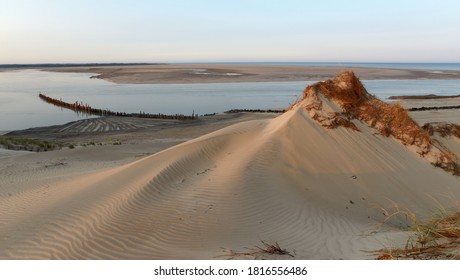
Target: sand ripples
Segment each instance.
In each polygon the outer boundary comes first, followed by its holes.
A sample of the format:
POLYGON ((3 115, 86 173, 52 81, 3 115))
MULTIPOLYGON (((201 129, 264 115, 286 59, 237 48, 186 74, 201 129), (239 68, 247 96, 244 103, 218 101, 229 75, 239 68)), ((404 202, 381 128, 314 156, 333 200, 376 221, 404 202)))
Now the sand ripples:
MULTIPOLYGON (((382 191, 383 187, 394 174, 383 174, 380 160, 387 172, 395 172, 401 163, 392 159, 393 155, 381 153, 375 163, 353 162, 353 158, 361 158, 360 145, 373 145, 374 150, 384 147, 386 151, 403 153, 404 149, 397 141, 387 140, 371 141, 375 136, 363 129, 362 138, 344 128, 328 131, 305 119, 302 111, 292 111, 272 121, 262 120, 241 123, 182 144, 129 164, 91 174, 51 180, 45 184, 36 184, 11 196, 0 195, 0 258, 17 259, 151 259, 212 258, 221 254, 221 247, 238 251, 260 244, 261 240, 277 242, 300 258, 364 258, 363 250, 376 248, 376 241, 361 236, 370 221, 366 219, 381 214, 369 204, 385 201, 384 195, 399 197, 395 187, 388 192, 382 191), (337 141, 342 138, 346 148, 352 150, 338 154, 337 141), (359 183, 370 171, 375 183, 359 183), (352 202, 355 197, 364 198, 361 202, 352 202), (323 158, 330 153, 337 156, 323 158), (350 174, 358 175, 350 180, 350 174)), ((62 129, 80 131, 104 131, 104 124, 81 122, 62 129)), ((431 167, 409 151, 405 155, 414 172, 425 172, 431 167)), ((443 173, 434 173, 435 179, 448 186, 456 183, 455 179, 443 173)), ((422 201, 421 196, 413 196, 401 202, 422 201)), ((410 177, 409 182, 416 184, 424 180, 410 177)))

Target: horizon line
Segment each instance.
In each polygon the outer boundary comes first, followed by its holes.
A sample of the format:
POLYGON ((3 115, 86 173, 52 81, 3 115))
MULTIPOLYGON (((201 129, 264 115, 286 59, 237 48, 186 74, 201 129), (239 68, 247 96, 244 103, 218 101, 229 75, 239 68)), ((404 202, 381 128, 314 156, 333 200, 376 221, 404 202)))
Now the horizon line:
POLYGON ((309 64, 460 64, 460 62, 449 62, 431 61, 427 62, 421 61, 414 62, 400 61, 383 62, 373 61, 180 61, 182 62, 175 61, 170 62, 56 62, 34 63, 0 63, 0 67, 16 67, 33 66, 48 67, 71 66, 114 66, 121 65, 119 66, 140 65, 155 65, 178 64, 270 64, 268 63, 279 64, 285 63, 292 64, 300 64, 304 63, 309 64))

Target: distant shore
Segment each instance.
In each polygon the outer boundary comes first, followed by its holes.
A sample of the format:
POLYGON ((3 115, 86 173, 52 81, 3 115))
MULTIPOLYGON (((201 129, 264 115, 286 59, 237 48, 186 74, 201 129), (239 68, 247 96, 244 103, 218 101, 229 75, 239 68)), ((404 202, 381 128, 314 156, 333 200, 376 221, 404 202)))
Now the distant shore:
POLYGON ((91 78, 102 79, 116 83, 125 84, 176 84, 199 83, 221 83, 244 82, 272 82, 295 81, 317 81, 331 78, 343 71, 348 70, 354 71, 361 79, 370 80, 440 79, 444 80, 455 79, 460 79, 460 71, 448 70, 439 71, 416 69, 400 69, 365 67, 314 66, 251 64, 159 64, 137 65, 121 65, 107 65, 44 67, 38 68, 46 71, 63 72, 95 73, 91 78))
POLYGON ((45 68, 54 67, 52 68, 63 67, 93 67, 95 66, 100 67, 123 66, 157 65, 161 65, 165 63, 41 63, 39 64, 0 64, 0 69, 26 69, 45 68))
POLYGON ((429 94, 427 95, 407 95, 395 96, 391 96, 387 99, 394 100, 402 100, 407 99, 416 100, 435 99, 440 99, 459 98, 460 96, 460 95, 441 95, 429 94))

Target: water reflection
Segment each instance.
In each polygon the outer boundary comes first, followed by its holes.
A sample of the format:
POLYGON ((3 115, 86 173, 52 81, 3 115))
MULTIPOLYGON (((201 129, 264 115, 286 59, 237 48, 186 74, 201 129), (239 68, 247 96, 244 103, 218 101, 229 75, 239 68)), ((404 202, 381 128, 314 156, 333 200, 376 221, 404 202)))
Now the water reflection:
MULTIPOLYGON (((190 115, 194 112, 201 115, 235 109, 283 108, 287 107, 301 95, 306 85, 314 82, 278 82, 199 84, 164 84, 150 85, 146 84, 138 85, 116 84, 97 79, 88 79, 95 74, 87 73, 57 73, 33 70, 14 71, 0 72, 0 131, 28 128, 38 126, 61 124, 87 117, 83 115, 78 115, 71 111, 49 105, 39 99, 37 95, 40 91, 51 97, 72 103, 77 101, 98 108, 131 113, 137 113, 142 112, 154 114, 183 114, 190 115)), ((363 82, 370 92, 384 99, 392 95, 429 94, 451 95, 460 93, 460 80, 398 80, 388 81, 377 80, 363 82)))

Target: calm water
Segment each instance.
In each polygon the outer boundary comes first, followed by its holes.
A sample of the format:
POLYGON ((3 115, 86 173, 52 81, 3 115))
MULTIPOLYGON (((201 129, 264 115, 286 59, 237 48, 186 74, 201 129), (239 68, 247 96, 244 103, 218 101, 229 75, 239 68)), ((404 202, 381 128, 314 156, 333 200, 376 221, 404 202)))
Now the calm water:
POLYGON ((178 113, 191 115, 193 111, 201 115, 209 113, 220 112, 236 108, 284 108, 296 99, 306 86, 306 82, 269 83, 186 84, 147 85, 115 84, 97 79, 88 79, 92 74, 70 73, 56 73, 31 70, 0 72, 0 131, 10 130, 64 123, 82 118, 71 111, 52 106, 41 101, 37 96, 40 91, 49 96, 71 103, 78 101, 87 103, 96 108, 109 109, 113 111, 158 113, 173 114, 178 113))
MULTIPOLYGON (((59 108, 45 103, 38 98, 38 91, 44 93, 54 98, 60 98, 64 101, 71 103, 77 101, 87 103, 96 108, 109 109, 115 111, 175 114, 176 113, 189 114, 193 112, 201 114, 221 112, 231 109, 283 108, 288 106, 296 100, 301 94, 306 85, 315 82, 280 82, 246 83, 194 84, 142 85, 122 85, 110 83, 100 79, 88 79, 92 74, 72 73, 56 73, 31 70, 0 72, 0 131, 6 131, 41 126, 61 124, 84 118, 68 110, 59 108)), ((445 95, 460 94, 460 80, 375 80, 371 81, 363 81, 368 90, 379 97, 384 99, 391 95, 432 94, 445 95)))

